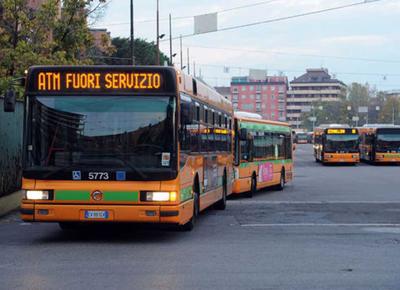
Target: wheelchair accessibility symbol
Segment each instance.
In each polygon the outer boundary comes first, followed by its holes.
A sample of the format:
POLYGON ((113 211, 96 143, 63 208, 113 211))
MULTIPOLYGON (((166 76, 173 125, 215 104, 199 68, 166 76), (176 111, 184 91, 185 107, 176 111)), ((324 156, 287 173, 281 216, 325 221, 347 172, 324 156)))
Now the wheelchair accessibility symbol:
POLYGON ((72 179, 75 180, 81 180, 81 171, 72 171, 72 179))

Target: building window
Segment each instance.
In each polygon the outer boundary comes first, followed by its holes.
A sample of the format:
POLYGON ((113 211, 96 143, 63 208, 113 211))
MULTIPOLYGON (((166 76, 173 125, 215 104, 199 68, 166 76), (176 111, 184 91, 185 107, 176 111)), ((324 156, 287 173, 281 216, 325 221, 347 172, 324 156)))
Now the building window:
POLYGON ((254 99, 254 95, 250 95, 250 99, 254 99))
POLYGON ((252 104, 242 104, 242 109, 248 111, 253 111, 254 109, 254 105, 252 104))
POLYGON ((258 103, 256 105, 256 111, 259 112, 261 111, 261 105, 262 104, 258 103))
POLYGON ((263 91, 266 91, 267 90, 267 86, 263 86, 263 91))
POLYGON ((246 91, 246 86, 242 86, 241 89, 242 91, 246 91))
POLYGON ((232 90, 233 93, 237 93, 238 92, 238 88, 237 87, 233 87, 232 90))
POLYGON ((250 91, 253 91, 254 90, 254 86, 250 86, 250 91))
POLYGON ((246 99, 246 95, 242 95, 241 97, 242 99, 246 99))
POLYGON ((256 100, 261 100, 261 95, 260 94, 256 94, 256 100))
POLYGON ((236 101, 238 100, 238 95, 233 95, 233 100, 236 101))

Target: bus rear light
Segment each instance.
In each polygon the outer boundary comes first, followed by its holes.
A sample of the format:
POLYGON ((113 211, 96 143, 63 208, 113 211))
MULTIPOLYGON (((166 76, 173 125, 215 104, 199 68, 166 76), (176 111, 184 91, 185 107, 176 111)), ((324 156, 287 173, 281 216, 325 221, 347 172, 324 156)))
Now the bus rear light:
POLYGON ((50 195, 49 191, 45 190, 27 190, 26 193, 26 199, 31 200, 49 200, 50 195))
POLYGON ((165 202, 169 201, 173 202, 177 200, 177 192, 173 191, 171 192, 141 192, 141 201, 158 202, 165 202))

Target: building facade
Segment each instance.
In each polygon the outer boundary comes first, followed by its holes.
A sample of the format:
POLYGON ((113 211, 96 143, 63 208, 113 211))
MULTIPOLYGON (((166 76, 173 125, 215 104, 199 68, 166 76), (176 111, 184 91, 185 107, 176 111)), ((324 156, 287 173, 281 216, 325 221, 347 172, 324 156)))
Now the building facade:
POLYGON ((229 87, 224 86, 220 86, 218 87, 214 87, 217 92, 226 98, 226 99, 231 100, 231 88, 229 87))
POLYGON ((286 102, 288 86, 288 81, 286 76, 267 76, 255 79, 250 76, 246 76, 244 77, 233 77, 231 83, 231 100, 235 110, 256 113, 260 115, 265 119, 279 121, 286 121, 286 102))
POLYGON ((346 97, 346 85, 342 82, 334 78, 332 78, 327 69, 307 69, 305 74, 304 74, 290 82, 290 89, 287 93, 287 120, 293 127, 298 128, 302 126, 301 116, 303 112, 308 112, 312 109, 314 102, 335 102, 346 97))

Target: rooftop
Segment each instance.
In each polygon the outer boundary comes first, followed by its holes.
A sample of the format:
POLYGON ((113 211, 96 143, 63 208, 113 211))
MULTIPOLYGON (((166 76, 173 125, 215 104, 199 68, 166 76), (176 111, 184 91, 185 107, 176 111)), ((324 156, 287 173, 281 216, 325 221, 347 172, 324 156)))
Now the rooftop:
POLYGON ((344 83, 339 80, 332 78, 328 71, 329 70, 324 68, 321 68, 317 69, 307 69, 305 74, 302 75, 296 78, 292 81, 290 82, 291 84, 296 83, 341 83, 339 84, 345 85, 344 83))

